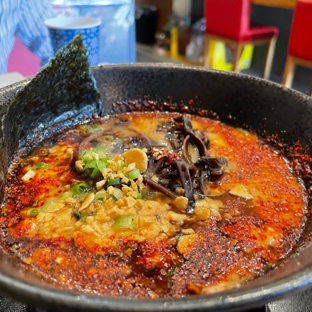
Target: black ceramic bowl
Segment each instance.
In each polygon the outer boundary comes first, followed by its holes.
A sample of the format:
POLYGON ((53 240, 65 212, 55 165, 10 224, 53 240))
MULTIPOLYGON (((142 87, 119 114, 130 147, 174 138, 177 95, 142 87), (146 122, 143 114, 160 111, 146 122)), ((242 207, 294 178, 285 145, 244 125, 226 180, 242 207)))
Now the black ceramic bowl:
MULTIPOLYGON (((146 99, 164 101, 168 110, 181 111, 188 109, 193 113, 207 111, 214 112, 219 116, 220 120, 228 124, 254 130, 260 134, 278 134, 287 144, 291 145, 298 141, 303 145, 312 148, 312 98, 267 81, 248 76, 225 72, 211 71, 200 68, 169 65, 142 64, 142 65, 115 65, 92 68, 102 98, 104 115, 126 110, 128 101, 146 99)), ((2 252, 0 254, 0 292, 17 300, 52 310, 80 311, 241 311, 307 289, 312 282, 312 247, 308 240, 311 229, 309 220, 297 250, 280 266, 274 270, 238 289, 210 295, 167 300, 133 300, 85 295, 53 286, 22 266, 19 262, 2 252)), ((57 116, 50 112, 67 113, 68 106, 46 107, 32 103, 32 107, 25 101, 13 106, 10 102, 16 93, 28 81, 24 81, 0 90, 0 158, 1 200, 2 202, 7 166, 14 152, 26 136, 54 122, 57 116), (45 125, 41 125, 44 119, 45 125)), ((79 115, 82 111, 74 110, 69 115, 79 115)), ((88 107, 90 112, 99 112, 97 108, 88 107)))

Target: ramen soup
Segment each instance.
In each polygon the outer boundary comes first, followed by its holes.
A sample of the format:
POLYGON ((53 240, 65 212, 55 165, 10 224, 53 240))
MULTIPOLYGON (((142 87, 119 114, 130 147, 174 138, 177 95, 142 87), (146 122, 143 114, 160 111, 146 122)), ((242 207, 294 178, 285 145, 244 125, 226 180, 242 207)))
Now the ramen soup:
POLYGON ((305 218, 306 206, 305 189, 291 169, 289 162, 253 134, 206 118, 174 113, 144 113, 140 112, 96 119, 91 123, 79 125, 45 141, 29 155, 11 167, 1 218, 1 235, 4 246, 40 275, 65 288, 86 293, 137 298, 181 297, 196 294, 207 294, 240 286, 250 280, 262 275, 290 252, 300 236, 305 218))

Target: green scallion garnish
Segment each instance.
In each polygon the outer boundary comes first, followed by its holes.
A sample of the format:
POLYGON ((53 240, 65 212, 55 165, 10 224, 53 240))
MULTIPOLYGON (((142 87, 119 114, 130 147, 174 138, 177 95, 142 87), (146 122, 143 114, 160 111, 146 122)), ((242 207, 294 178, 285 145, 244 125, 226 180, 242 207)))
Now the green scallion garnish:
POLYGON ((140 175, 140 173, 139 169, 135 169, 126 174, 126 177, 133 180, 137 179, 140 175))
POLYGON ((137 217, 133 215, 123 215, 116 218, 113 225, 113 229, 116 231, 129 230, 134 230, 137 224, 137 217))
POLYGON ((33 168, 40 169, 44 169, 49 168, 52 166, 43 162, 37 162, 39 163, 35 163, 33 166, 33 168))

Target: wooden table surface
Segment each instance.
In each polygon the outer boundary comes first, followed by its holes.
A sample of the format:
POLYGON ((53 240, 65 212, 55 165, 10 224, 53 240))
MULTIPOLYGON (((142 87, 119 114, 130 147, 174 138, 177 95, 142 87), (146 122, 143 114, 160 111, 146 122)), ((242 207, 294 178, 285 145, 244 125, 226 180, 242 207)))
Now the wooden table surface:
POLYGON ((297 0, 250 0, 255 4, 268 6, 279 7, 289 9, 294 9, 296 5, 297 0))

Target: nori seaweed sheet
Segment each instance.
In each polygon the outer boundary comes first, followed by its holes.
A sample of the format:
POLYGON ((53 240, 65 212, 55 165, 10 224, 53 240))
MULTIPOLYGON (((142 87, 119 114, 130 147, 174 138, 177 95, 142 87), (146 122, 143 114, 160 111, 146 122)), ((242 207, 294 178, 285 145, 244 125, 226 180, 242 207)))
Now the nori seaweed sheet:
POLYGON ((10 133, 7 133, 6 137, 9 141, 15 138, 23 139, 34 131, 38 127, 43 129, 52 123, 58 123, 83 113, 86 114, 101 113, 102 107, 99 91, 96 88, 96 82, 92 75, 88 59, 88 52, 83 44, 81 33, 78 33, 68 45, 58 51, 53 59, 52 57, 48 64, 40 70, 38 74, 25 86, 19 91, 10 105, 6 116, 3 123, 4 129, 10 129, 10 133))
POLYGON ((94 77, 92 76, 91 69, 88 59, 88 52, 83 43, 81 33, 78 33, 68 45, 58 51, 54 57, 50 59, 48 64, 42 68, 34 78, 28 83, 23 85, 8 104, 6 113, 0 121, 0 159, 1 163, 0 174, 1 181, 0 186, 0 196, 3 191, 4 178, 7 166, 12 159, 18 148, 23 148, 28 151, 44 138, 48 137, 61 130, 62 128, 86 119, 93 114, 101 114, 102 110, 102 105, 94 77))
POLYGON ((78 109, 88 104, 92 104, 97 111, 101 111, 100 95, 96 88, 96 84, 91 72, 90 65, 88 59, 88 52, 83 43, 81 33, 78 33, 68 45, 58 51, 54 57, 50 59, 48 64, 40 70, 36 76, 21 90, 20 90, 10 106, 14 107, 17 103, 22 108, 25 114, 31 113, 32 115, 38 109, 44 107, 52 113, 56 117, 63 113, 68 107, 68 110, 78 109))

